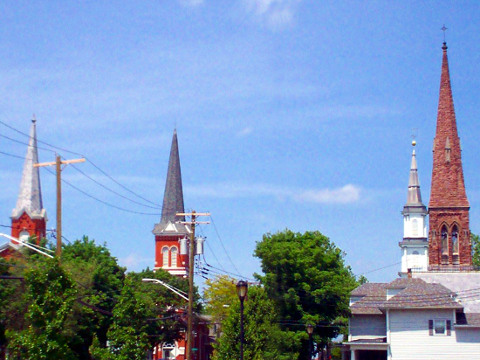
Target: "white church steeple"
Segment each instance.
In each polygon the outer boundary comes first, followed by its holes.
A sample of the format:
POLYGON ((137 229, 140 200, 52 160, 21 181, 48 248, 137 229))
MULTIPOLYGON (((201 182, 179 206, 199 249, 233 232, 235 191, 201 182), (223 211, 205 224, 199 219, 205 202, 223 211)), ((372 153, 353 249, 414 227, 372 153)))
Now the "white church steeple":
MULTIPOLYGON (((426 224, 427 208, 422 202, 417 166, 415 149, 413 147, 409 179, 407 201, 403 209, 402 214, 404 218, 404 234, 403 241, 399 243, 402 253, 402 261, 401 272, 406 274, 410 268, 413 271, 426 271, 428 268, 428 245, 426 224)), ((412 146, 415 147, 417 141, 413 140, 412 146)))

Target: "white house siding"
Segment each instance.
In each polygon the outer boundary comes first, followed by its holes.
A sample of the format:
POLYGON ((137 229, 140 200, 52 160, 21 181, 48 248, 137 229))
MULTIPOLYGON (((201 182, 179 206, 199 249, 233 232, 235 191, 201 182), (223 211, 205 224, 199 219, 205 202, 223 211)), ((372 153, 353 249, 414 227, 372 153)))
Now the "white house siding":
POLYGON ((390 316, 389 316, 391 335, 390 342, 391 356, 388 360, 439 360, 448 359, 463 360, 480 359, 480 329, 470 330, 466 329, 458 330, 458 336, 454 326, 454 314, 453 310, 432 310, 422 309, 420 310, 389 310, 390 316), (452 325, 451 336, 443 335, 429 335, 428 320, 443 319, 450 320, 452 325))
POLYGON ((386 323, 384 315, 353 315, 350 319, 350 341, 361 339, 365 339, 382 337, 386 337, 386 323))

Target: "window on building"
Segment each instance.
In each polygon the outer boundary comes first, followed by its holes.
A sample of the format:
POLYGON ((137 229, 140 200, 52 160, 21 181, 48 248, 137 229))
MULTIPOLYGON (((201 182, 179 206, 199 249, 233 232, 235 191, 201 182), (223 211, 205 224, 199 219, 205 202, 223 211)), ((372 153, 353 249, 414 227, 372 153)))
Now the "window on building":
POLYGON ((446 320, 442 319, 435 319, 434 322, 434 335, 445 335, 446 333, 446 320))
POLYGON ((417 219, 413 219, 412 222, 412 236, 416 237, 417 235, 418 237, 418 221, 417 219))
POLYGON ((161 267, 165 268, 169 266, 169 250, 166 246, 162 248, 162 249, 163 266, 161 267))
POLYGON ((448 236, 447 227, 444 225, 441 230, 441 247, 442 255, 447 255, 448 257, 448 236))
POLYGON ((19 240, 23 242, 27 242, 29 238, 29 236, 30 236, 28 231, 24 230, 21 232, 20 232, 19 236, 19 240))
POLYGON ((171 248, 171 266, 173 267, 177 267, 177 258, 178 250, 175 246, 171 248))
POLYGON ((453 254, 458 254, 459 250, 458 241, 458 229, 456 225, 455 225, 452 230, 451 239, 452 237, 452 246, 453 254))

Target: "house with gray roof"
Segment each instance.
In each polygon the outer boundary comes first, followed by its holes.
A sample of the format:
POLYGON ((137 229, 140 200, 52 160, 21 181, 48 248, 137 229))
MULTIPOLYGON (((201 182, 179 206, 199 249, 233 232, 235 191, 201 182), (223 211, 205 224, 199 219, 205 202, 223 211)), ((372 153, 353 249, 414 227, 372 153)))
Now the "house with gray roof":
POLYGON ((449 72, 446 43, 444 43, 436 133, 434 140, 432 180, 430 199, 428 210, 422 201, 418 176, 415 149, 412 154, 407 200, 402 213, 404 220, 404 238, 399 244, 401 251, 401 266, 400 277, 389 283, 366 283, 351 292, 348 340, 343 344, 343 360, 413 360, 480 359, 480 272, 473 269, 469 223, 469 206, 464 183, 460 144, 457 129, 449 72), (428 215, 429 228, 427 233, 426 220, 428 215))

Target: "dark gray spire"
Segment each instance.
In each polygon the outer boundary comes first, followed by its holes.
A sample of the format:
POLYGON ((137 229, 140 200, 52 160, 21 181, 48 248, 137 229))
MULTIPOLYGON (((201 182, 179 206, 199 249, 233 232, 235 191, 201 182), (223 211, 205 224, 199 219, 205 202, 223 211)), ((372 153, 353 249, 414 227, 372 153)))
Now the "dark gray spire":
MULTIPOLYGON (((163 202, 162 213, 160 223, 155 225, 153 232, 156 234, 168 231, 167 226, 170 223, 174 224, 178 221, 185 221, 185 217, 175 217, 176 213, 180 212, 184 212, 183 190, 181 172, 180 160, 178 146, 177 133, 174 129, 170 154, 163 202)), ((177 230, 186 228, 183 226, 176 226, 177 230)))
POLYGON ((12 218, 16 219, 22 215, 24 211, 32 218, 43 218, 46 216, 45 211, 43 208, 42 199, 40 179, 39 168, 33 165, 38 162, 38 155, 36 133, 36 120, 34 115, 32 122, 30 133, 30 137, 27 149, 23 170, 19 193, 16 206, 12 213, 12 218))
POLYGON ((161 222, 162 223, 174 222, 179 220, 183 220, 186 218, 175 217, 176 212, 184 212, 183 188, 182 183, 180 162, 178 146, 177 133, 175 128, 173 135, 169 161, 166 183, 163 202, 161 222))

